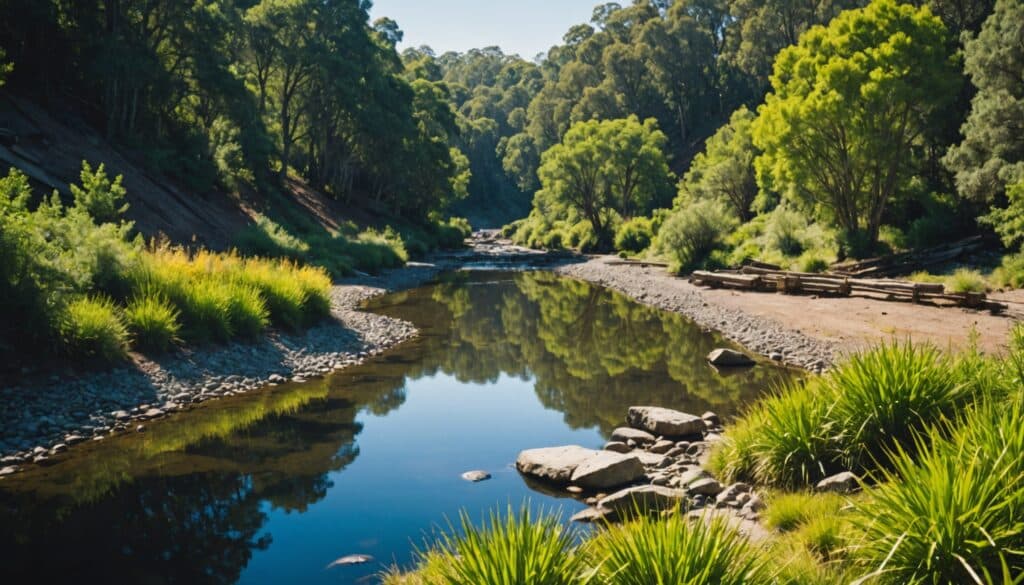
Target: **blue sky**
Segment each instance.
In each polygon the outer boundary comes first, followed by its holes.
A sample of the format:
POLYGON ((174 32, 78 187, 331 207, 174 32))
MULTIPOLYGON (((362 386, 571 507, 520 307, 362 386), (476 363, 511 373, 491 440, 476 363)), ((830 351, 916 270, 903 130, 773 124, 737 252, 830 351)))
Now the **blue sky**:
POLYGON ((592 9, 600 0, 373 0, 372 19, 387 16, 397 21, 404 34, 404 40, 400 47, 429 45, 439 54, 451 50, 463 52, 469 49, 497 45, 507 53, 517 53, 530 60, 538 53, 547 51, 552 45, 561 43, 561 38, 570 26, 589 21, 592 9))

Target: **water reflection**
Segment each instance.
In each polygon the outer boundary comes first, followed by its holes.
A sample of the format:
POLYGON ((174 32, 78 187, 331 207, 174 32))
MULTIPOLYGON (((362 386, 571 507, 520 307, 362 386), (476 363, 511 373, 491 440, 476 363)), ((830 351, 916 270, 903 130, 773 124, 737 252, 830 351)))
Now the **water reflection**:
POLYGON ((342 530, 375 534, 377 558, 407 558, 409 540, 462 505, 499 505, 527 490, 513 473, 456 495, 460 455, 470 451, 500 467, 520 449, 547 440, 598 442, 616 426, 631 403, 658 404, 700 413, 709 408, 727 416, 785 371, 763 366, 725 377, 715 374, 702 359, 719 341, 681 318, 634 304, 622 296, 546 273, 456 273, 436 285, 375 300, 372 310, 412 321, 422 329, 422 337, 383 357, 323 381, 220 401, 178 417, 149 425, 146 433, 117 437, 73 449, 60 463, 0 481, 0 583, 116 582, 193 583, 273 582, 280 577, 302 576, 302 581, 346 582, 376 570, 375 566, 343 577, 323 572, 320 556, 300 560, 287 541, 299 541, 305 549, 325 538, 340 548, 370 541, 346 542, 342 530), (439 421, 388 429, 387 443, 418 446, 422 453, 376 448, 372 455, 359 452, 364 422, 382 427, 404 406, 414 387, 429 410, 411 410, 425 417, 437 412, 439 421), (452 459, 453 470, 407 479, 420 459, 430 456, 425 440, 439 445, 432 457, 452 459), (524 421, 511 432, 489 432, 488 421, 513 411, 524 421), (359 500, 390 509, 382 522, 359 510, 359 500), (449 378, 460 387, 424 392, 422 382, 432 380, 446 386, 449 378), (332 493, 344 495, 348 507, 328 505, 332 493), (566 429, 544 415, 545 409, 558 413, 566 429), (314 534, 296 519, 317 520, 314 534), (464 431, 472 443, 448 435, 464 431), (258 558, 259 572, 247 569, 258 558))

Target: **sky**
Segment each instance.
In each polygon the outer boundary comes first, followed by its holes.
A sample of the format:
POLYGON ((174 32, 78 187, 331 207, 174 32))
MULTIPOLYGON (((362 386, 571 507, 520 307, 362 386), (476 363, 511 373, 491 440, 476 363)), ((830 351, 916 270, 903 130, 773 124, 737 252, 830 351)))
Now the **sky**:
POLYGON ((469 49, 498 45, 507 54, 517 53, 527 60, 561 42, 561 38, 571 26, 589 21, 592 10, 602 0, 373 0, 371 20, 386 16, 395 20, 405 35, 399 49, 429 45, 438 55, 451 50, 463 52, 469 49))

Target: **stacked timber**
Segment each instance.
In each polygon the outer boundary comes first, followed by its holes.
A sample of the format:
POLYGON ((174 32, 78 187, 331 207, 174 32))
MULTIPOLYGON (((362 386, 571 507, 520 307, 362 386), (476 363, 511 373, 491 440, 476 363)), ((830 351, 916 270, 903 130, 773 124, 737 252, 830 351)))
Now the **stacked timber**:
POLYGON ((922 283, 885 279, 854 278, 846 275, 830 273, 809 273, 777 270, 752 266, 746 266, 738 271, 694 271, 689 279, 694 284, 718 288, 722 287, 753 291, 776 292, 791 294, 823 294, 841 296, 849 296, 855 294, 882 296, 885 300, 919 302, 948 302, 960 306, 1001 312, 1006 309, 1005 305, 988 300, 984 293, 947 293, 942 283, 922 283))
POLYGON ((880 277, 907 274, 933 266, 949 262, 965 254, 978 250, 985 244, 981 235, 922 250, 908 252, 864 260, 846 262, 835 264, 830 267, 830 272, 855 277, 880 277))

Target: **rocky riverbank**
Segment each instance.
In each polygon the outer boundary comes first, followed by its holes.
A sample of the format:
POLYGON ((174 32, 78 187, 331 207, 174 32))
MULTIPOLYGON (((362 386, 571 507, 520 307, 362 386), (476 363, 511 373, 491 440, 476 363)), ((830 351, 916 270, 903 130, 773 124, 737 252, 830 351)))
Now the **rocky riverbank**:
POLYGON ((358 310, 359 303, 374 296, 417 286, 459 263, 450 256, 442 256, 429 263, 413 264, 378 276, 349 279, 332 288, 332 318, 300 334, 271 333, 257 342, 183 350, 153 360, 138 356, 133 363, 108 371, 39 377, 26 367, 26 382, 0 389, 0 476, 13 474, 26 464, 49 464, 51 457, 82 441, 99 440, 120 432, 145 432, 145 421, 188 409, 208 400, 250 392, 271 385, 309 380, 357 363, 416 335, 416 328, 410 323, 358 310))
POLYGON ((662 309, 682 314, 707 330, 713 330, 755 352, 776 361, 820 373, 831 366, 839 353, 835 343, 801 334, 776 321, 720 305, 708 299, 701 291, 684 280, 667 274, 663 268, 615 263, 616 257, 594 257, 584 262, 570 263, 555 268, 555 272, 616 290, 642 303, 662 309))

